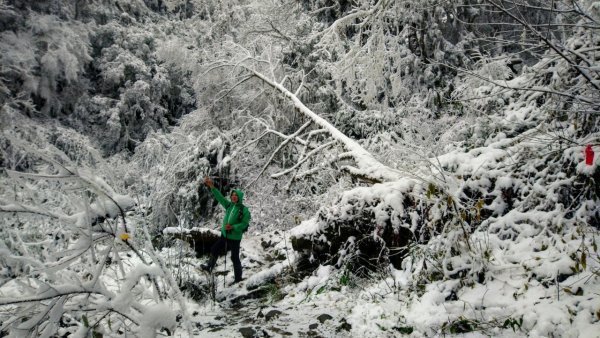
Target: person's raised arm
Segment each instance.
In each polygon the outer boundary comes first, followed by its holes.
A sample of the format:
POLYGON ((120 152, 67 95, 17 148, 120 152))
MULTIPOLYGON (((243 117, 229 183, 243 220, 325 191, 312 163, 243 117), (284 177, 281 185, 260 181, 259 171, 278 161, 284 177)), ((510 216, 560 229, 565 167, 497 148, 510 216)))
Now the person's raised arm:
POLYGON ((212 193, 214 197, 224 208, 228 208, 230 206, 231 202, 226 199, 217 188, 214 187, 214 183, 213 182, 209 177, 205 177, 204 180, 204 184, 209 188, 212 193))

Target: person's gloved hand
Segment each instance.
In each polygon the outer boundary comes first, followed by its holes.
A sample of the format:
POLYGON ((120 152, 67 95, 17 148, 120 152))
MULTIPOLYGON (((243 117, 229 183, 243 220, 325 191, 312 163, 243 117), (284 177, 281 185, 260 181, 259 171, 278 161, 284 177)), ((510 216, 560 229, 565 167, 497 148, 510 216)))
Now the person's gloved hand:
POLYGON ((213 188, 214 186, 214 184, 212 180, 207 176, 204 179, 204 184, 209 188, 213 188))
POLYGON ((230 224, 226 224, 225 227, 226 231, 228 232, 232 230, 233 230, 233 228, 230 224))

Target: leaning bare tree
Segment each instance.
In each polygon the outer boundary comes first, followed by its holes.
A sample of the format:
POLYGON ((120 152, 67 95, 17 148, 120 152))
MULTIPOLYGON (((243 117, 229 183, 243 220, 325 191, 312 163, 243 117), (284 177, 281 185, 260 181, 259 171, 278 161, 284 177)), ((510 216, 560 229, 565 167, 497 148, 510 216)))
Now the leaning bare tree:
POLYGON ((267 125, 264 132, 259 138, 250 142, 256 142, 263 136, 274 134, 281 138, 281 142, 276 148, 259 174, 263 173, 279 150, 290 143, 298 145, 303 149, 297 159, 295 164, 278 173, 271 175, 275 178, 290 174, 293 180, 300 179, 313 173, 323 167, 339 163, 339 169, 354 176, 372 182, 392 181, 401 177, 401 173, 383 164, 354 140, 344 134, 326 120, 306 106, 297 95, 303 88, 303 82, 295 89, 288 89, 284 84, 287 78, 277 79, 273 71, 269 76, 261 71, 259 65, 266 63, 272 68, 278 67, 268 61, 253 57, 248 53, 244 59, 238 62, 224 61, 211 65, 210 70, 220 67, 229 67, 241 71, 242 83, 254 77, 270 87, 280 95, 288 100, 293 109, 305 116, 308 121, 288 136, 272 129, 267 125), (337 153, 324 163, 314 166, 307 170, 301 170, 301 166, 306 162, 311 161, 313 157, 332 150, 332 148, 338 148, 337 153), (328 135, 325 137, 315 137, 315 135, 328 135))
MULTIPOLYGON (((297 48, 299 43, 285 24, 262 17, 262 40, 253 40, 242 46, 231 41, 224 44, 229 56, 209 65, 208 72, 226 67, 231 84, 218 98, 240 88, 250 92, 247 82, 263 84, 251 99, 273 92, 286 103, 271 109, 285 115, 299 113, 307 119, 285 134, 267 119, 256 116, 247 116, 266 129, 255 140, 265 137, 279 137, 280 142, 259 172, 264 173, 279 151, 290 147, 296 155, 293 163, 271 177, 291 176, 290 182, 313 174, 324 167, 332 166, 372 182, 395 180, 403 174, 378 160, 362 146, 342 132, 326 119, 332 112, 309 108, 311 98, 319 89, 318 77, 332 78, 326 85, 336 94, 338 112, 351 115, 390 110, 409 110, 413 104, 410 97, 420 98, 439 109, 468 111, 478 115, 495 113, 500 98, 506 102, 510 96, 523 96, 526 101, 537 100, 544 109, 552 111, 550 119, 578 119, 577 125, 590 132, 598 122, 592 117, 598 102, 598 75, 593 36, 599 28, 593 6, 588 8, 583 1, 464 1, 458 4, 449 4, 443 1, 422 0, 407 2, 406 6, 391 1, 357 2, 354 8, 341 10, 325 28, 316 30, 303 37, 310 42, 304 48, 314 48, 310 56, 318 59, 310 70, 297 65, 303 59, 290 61, 285 50, 297 48), (411 78, 419 79, 433 88, 428 94, 411 93, 407 86, 417 87, 411 78), (440 86, 456 73, 465 75, 444 87, 440 86), (314 161, 319 164, 307 166, 319 154, 328 154, 314 161), (451 39, 465 39, 465 43, 453 45, 451 39), (403 109, 389 107, 403 105, 403 109)), ((320 9, 315 3, 311 13, 317 15, 336 10, 336 6, 320 9)))
MULTIPOLYGON (((345 6, 338 4, 323 7, 321 3, 309 1, 301 8, 290 2, 275 5, 270 11, 285 14, 270 17, 264 13, 250 18, 244 33, 238 40, 228 39, 219 45, 220 50, 215 53, 220 59, 207 65, 199 78, 221 71, 220 76, 213 76, 210 80, 229 82, 229 87, 211 97, 224 101, 235 92, 239 101, 246 100, 246 104, 240 103, 232 109, 237 116, 245 116, 248 120, 243 130, 262 130, 250 144, 278 138, 273 151, 264 159, 265 163, 255 176, 263 175, 275 161, 285 168, 281 172, 269 174, 274 178, 289 175, 288 188, 294 182, 331 168, 336 172, 344 172, 371 183, 396 180, 408 174, 399 171, 406 157, 396 156, 392 159, 379 158, 358 141, 383 131, 378 121, 368 126, 370 116, 386 116, 382 121, 402 125, 401 119, 409 116, 417 120, 432 114, 428 103, 438 100, 435 91, 418 92, 419 81, 437 81, 435 73, 441 67, 429 61, 429 56, 438 53, 445 45, 439 28, 432 29, 432 33, 414 33, 428 21, 443 22, 443 13, 427 13, 444 2, 433 0, 421 0, 403 4, 391 1, 364 1, 345 6), (298 28, 277 17, 297 16, 301 23, 298 28), (287 117, 290 121, 298 113, 302 121, 281 126, 278 121, 287 117), (360 129, 358 125, 367 124, 367 131, 353 130, 354 137, 338 126, 360 129), (259 100, 270 103, 268 108, 257 104, 249 110, 248 106, 259 100), (414 37, 419 41, 415 44, 404 42, 414 37)), ((431 126, 437 123, 428 120, 422 127, 422 135, 428 142, 439 138, 432 136, 448 127, 442 123, 435 131, 431 126)), ((402 139, 416 128, 411 125, 394 127, 402 130, 402 139)), ((418 161, 427 161, 431 154, 420 149, 416 157, 418 161)))

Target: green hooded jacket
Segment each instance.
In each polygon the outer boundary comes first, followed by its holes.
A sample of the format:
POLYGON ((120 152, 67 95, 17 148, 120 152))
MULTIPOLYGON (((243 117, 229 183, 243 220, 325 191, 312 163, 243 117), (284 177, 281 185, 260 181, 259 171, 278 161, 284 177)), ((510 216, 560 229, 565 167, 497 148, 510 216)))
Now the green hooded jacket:
POLYGON ((211 191, 216 200, 225 208, 225 216, 221 228, 221 232, 224 237, 234 240, 241 240, 244 232, 248 226, 251 216, 247 207, 242 204, 243 200, 244 194, 241 190, 235 189, 231 191, 236 193, 238 197, 238 202, 234 203, 226 199, 218 189, 213 187, 211 191), (230 224, 233 228, 230 232, 226 232, 225 227, 226 224, 230 224), (243 215, 240 221, 240 208, 243 208, 243 215))

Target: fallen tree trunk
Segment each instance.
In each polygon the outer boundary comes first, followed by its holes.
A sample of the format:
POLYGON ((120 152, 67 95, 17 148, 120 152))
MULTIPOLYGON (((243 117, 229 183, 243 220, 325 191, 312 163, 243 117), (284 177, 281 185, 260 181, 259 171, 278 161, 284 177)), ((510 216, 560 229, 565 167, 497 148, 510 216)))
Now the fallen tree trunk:
POLYGON ((373 155, 354 140, 347 136, 334 126, 310 109, 293 93, 284 87, 283 85, 248 67, 243 67, 256 77, 275 89, 288 98, 297 110, 329 133, 333 139, 340 143, 347 152, 338 156, 341 158, 352 158, 357 166, 343 165, 341 169, 354 176, 360 177, 374 183, 383 182, 393 182, 405 176, 400 172, 385 165, 373 157, 373 155))
POLYGON ((205 255, 210 254, 210 250, 214 243, 216 243, 221 236, 219 231, 206 228, 202 228, 182 229, 173 227, 163 229, 163 234, 189 243, 196 253, 196 257, 200 257, 205 255))

